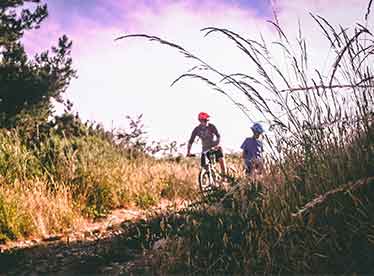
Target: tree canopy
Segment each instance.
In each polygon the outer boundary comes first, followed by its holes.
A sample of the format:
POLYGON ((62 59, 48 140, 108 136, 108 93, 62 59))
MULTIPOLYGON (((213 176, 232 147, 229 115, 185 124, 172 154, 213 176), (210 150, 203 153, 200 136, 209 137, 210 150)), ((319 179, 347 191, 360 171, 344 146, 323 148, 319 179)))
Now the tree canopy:
POLYGON ((37 55, 31 59, 27 54, 21 40, 25 31, 39 28, 41 23, 48 15, 47 4, 41 4, 41 0, 2 0, 0 4, 0 127, 5 127, 9 128, 17 126, 21 118, 30 117, 39 121, 46 121, 53 111, 51 100, 53 99, 59 102, 63 101, 62 96, 70 82, 76 73, 72 66, 71 50, 72 43, 65 34, 60 38, 56 46, 37 55), (34 8, 24 8, 25 2, 30 2, 34 8))

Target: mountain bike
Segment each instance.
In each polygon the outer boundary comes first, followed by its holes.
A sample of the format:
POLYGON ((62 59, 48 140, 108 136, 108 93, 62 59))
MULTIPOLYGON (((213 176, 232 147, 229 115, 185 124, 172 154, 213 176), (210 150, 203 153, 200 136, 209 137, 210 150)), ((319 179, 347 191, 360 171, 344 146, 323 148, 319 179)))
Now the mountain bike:
MULTIPOLYGON (((217 170, 216 166, 217 162, 214 150, 208 150, 201 153, 200 170, 198 176, 198 180, 199 188, 203 198, 210 200, 221 195, 225 193, 224 188, 224 183, 225 177, 217 170)), ((234 169, 228 166, 227 169, 229 175, 233 175, 234 169)), ((193 154, 189 157, 194 157, 197 155, 193 154)))
POLYGON ((200 171, 198 177, 198 181, 200 190, 204 198, 209 198, 221 188, 222 181, 222 177, 220 173, 216 170, 215 166, 217 161, 213 150, 210 150, 202 152, 201 161, 200 171))

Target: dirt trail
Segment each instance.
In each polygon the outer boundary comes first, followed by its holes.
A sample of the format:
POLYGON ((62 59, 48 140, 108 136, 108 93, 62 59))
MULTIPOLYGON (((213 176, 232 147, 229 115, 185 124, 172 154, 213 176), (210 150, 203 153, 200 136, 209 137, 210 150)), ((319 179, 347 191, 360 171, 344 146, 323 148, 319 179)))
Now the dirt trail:
MULTIPOLYGON (((114 210, 107 217, 94 221, 86 221, 82 228, 78 231, 48 237, 43 240, 39 239, 11 242, 1 246, 0 263, 0 275, 93 275, 115 275, 130 274, 137 271, 137 266, 142 266, 141 262, 143 250, 138 245, 130 246, 122 242, 132 225, 145 220, 152 214, 156 216, 163 213, 167 210, 178 210, 184 207, 188 203, 181 200, 172 202, 164 200, 158 206, 147 211, 138 209, 120 209, 114 210)), ((140 269, 144 270, 144 266, 140 269)))

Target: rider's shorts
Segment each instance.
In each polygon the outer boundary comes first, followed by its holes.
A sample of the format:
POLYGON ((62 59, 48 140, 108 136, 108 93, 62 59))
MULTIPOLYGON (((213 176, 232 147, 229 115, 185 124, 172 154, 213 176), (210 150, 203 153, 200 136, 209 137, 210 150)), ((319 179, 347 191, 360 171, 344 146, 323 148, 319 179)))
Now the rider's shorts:
MULTIPOLYGON (((209 158, 214 158, 214 161, 218 161, 219 159, 224 157, 223 152, 221 147, 220 147, 216 150, 210 150, 209 155, 208 153, 209 158)), ((201 166, 206 166, 206 161, 204 155, 202 155, 201 158, 201 166)))
POLYGON ((251 175, 252 171, 253 170, 257 170, 261 169, 261 164, 257 163, 259 162, 253 162, 256 160, 251 160, 253 161, 249 164, 245 164, 245 171, 247 175, 251 175))

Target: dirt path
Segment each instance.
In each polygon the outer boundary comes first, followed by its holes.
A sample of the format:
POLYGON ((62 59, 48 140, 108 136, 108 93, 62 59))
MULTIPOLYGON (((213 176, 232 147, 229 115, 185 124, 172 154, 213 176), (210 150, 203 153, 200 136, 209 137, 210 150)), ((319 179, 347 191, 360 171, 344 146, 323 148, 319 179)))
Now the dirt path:
POLYGON ((1 246, 0 263, 0 275, 94 275, 112 275, 131 274, 138 271, 138 267, 144 271, 142 260, 143 248, 136 242, 124 242, 127 236, 135 236, 137 230, 137 223, 144 223, 152 213, 154 217, 169 210, 177 210, 182 208, 188 203, 181 201, 173 202, 163 201, 160 205, 148 211, 136 209, 119 209, 115 210, 105 218, 95 221, 86 221, 82 229, 73 233, 67 233, 46 238, 43 240, 30 240, 13 242, 1 246))

